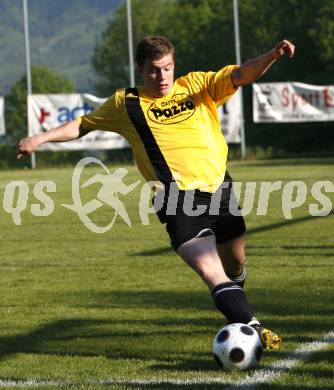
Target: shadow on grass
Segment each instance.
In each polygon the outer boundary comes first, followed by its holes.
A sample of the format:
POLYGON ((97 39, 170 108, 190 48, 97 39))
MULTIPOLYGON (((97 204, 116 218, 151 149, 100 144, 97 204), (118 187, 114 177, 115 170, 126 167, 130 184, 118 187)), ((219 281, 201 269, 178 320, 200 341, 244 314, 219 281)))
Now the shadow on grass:
MULTIPOLYGON (((109 309, 117 308, 135 312, 138 308, 150 310, 161 309, 170 310, 170 316, 158 319, 136 319, 118 320, 65 319, 46 324, 26 334, 4 337, 0 337, 0 358, 4 359, 11 354, 22 353, 68 356, 105 356, 112 359, 132 359, 157 360, 155 364, 150 366, 151 371, 215 371, 215 365, 208 354, 185 353, 179 345, 176 353, 175 346, 181 340, 200 339, 212 330, 212 334, 225 323, 224 318, 216 316, 216 310, 207 291, 114 291, 106 292, 82 290, 56 296, 59 300, 70 307, 96 308, 109 309), (188 310, 199 312, 213 312, 212 319, 191 317, 188 310), (188 311, 187 316, 183 317, 184 310, 188 311)), ((323 294, 318 296, 310 289, 303 291, 302 296, 295 296, 281 290, 280 286, 272 286, 268 293, 262 289, 251 288, 247 289, 255 310, 265 317, 269 318, 269 323, 265 325, 281 332, 286 341, 297 343, 311 342, 315 333, 331 330, 333 325, 333 313, 332 296, 323 294), (287 315, 291 315, 288 320, 284 319, 287 315)), ((277 229, 290 224, 305 222, 315 217, 310 216, 248 230, 248 235, 261 231, 277 229)), ((139 252, 143 256, 155 256, 172 250, 168 246, 147 251, 139 252)), ((332 353, 323 352, 313 356, 321 361, 332 361, 332 353)), ((327 377, 329 371, 325 370, 314 372, 310 369, 315 377, 327 377)), ((287 358, 288 353, 283 350, 274 354, 277 359, 287 358)), ((222 384, 199 385, 195 388, 221 388, 222 384)), ((265 386, 269 389, 285 389, 298 387, 276 386, 265 386)), ((163 386, 146 386, 153 388, 176 388, 177 384, 163 386)), ((326 249, 333 249, 332 244, 326 249)))
MULTIPOLYGON (((247 236, 251 236, 251 235, 259 233, 278 229, 286 227, 291 225, 308 222, 308 221, 312 221, 319 218, 326 218, 330 217, 334 215, 334 211, 331 211, 329 215, 325 216, 313 216, 309 215, 302 217, 275 223, 267 225, 258 226, 247 230, 247 236)), ((149 250, 145 250, 140 252, 133 253, 133 256, 142 256, 146 257, 151 256, 157 256, 168 253, 174 253, 174 250, 169 246, 163 246, 165 247, 154 248, 149 250)), ((325 248, 330 249, 334 248, 333 244, 328 246, 322 246, 321 248, 325 248)), ((291 249, 299 249, 296 247, 290 246, 290 250, 291 249)), ((284 247, 288 250, 289 245, 284 247)), ((312 248, 318 248, 313 246, 312 248)), ((330 254, 327 256, 331 256, 330 254)))
MULTIPOLYGON (((211 340, 217 329, 223 325, 223 321, 218 318, 200 318, 182 317, 182 313, 175 317, 172 310, 170 317, 165 317, 150 319, 113 318, 109 320, 79 318, 58 320, 41 326, 25 334, 4 337, 0 337, 0 359, 5 359, 11 355, 19 353, 56 356, 66 356, 95 357, 104 356, 110 359, 142 360, 148 362, 150 371, 159 375, 163 372, 212 372, 218 369, 209 352, 209 347, 203 351, 203 345, 196 350, 196 344, 203 344, 203 338, 211 340)), ((297 343, 313 342, 313 336, 305 336, 306 332, 321 333, 325 328, 331 329, 332 325, 330 321, 320 323, 316 320, 309 320, 299 324, 297 319, 293 321, 279 318, 270 321, 270 325, 278 329, 286 335, 285 340, 297 343), (292 334, 298 326, 302 335, 292 334)), ((332 352, 322 351, 312 355, 312 362, 332 361, 332 352)), ((285 349, 275 352, 268 352, 267 356, 276 360, 288 358, 289 354, 285 349)), ((325 368, 320 371, 313 371, 311 367, 308 371, 315 377, 330 377, 329 373, 325 368)), ((210 384, 210 388, 216 388, 215 384, 210 384)), ((167 388, 173 388, 166 384, 167 388)))
POLYGON ((163 246, 165 247, 155 248, 151 249, 133 253, 131 256, 142 256, 146 257, 157 256, 168 253, 175 253, 172 247, 170 246, 163 246))
MULTIPOLYGON (((0 338, 0 359, 4 359, 13 354, 21 353, 51 356, 95 357, 104 356, 110 359, 147 360, 151 372, 173 371, 186 372, 214 372, 219 370, 212 358, 210 353, 206 353, 186 350, 182 351, 182 347, 175 348, 179 341, 195 337, 202 338, 205 332, 206 336, 209 330, 201 328, 207 326, 207 321, 192 319, 191 324, 199 328, 196 331, 189 327, 185 329, 184 324, 189 323, 188 319, 175 320, 172 329, 170 322, 166 323, 162 320, 156 320, 150 321, 150 328, 146 330, 147 320, 126 320, 126 327, 123 320, 64 319, 44 325, 24 335, 3 337, 0 338), (168 331, 172 337, 169 339, 168 331)), ((331 361, 331 353, 323 351, 314 354, 312 358, 313 362, 331 361)), ((303 368, 314 377, 330 378, 330 371, 325 369, 317 370, 303 368)), ((282 351, 267 353, 269 357, 274 356, 278 360, 287 358, 287 353, 282 351)))
MULTIPOLYGON (((214 304, 209 294, 206 290, 200 291, 182 291, 140 290, 136 291, 116 290, 105 292, 93 291, 90 290, 86 291, 76 291, 69 297, 64 297, 65 301, 71 306, 77 307, 98 308, 123 308, 128 310, 133 309, 169 309, 173 311, 178 310, 212 311, 216 311, 214 304)), ((59 299, 63 299, 61 294, 59 299)))
MULTIPOLYGON (((201 291, 176 291, 146 290, 131 291, 115 290, 107 292, 94 291, 90 290, 87 291, 83 290, 64 295, 60 294, 58 298, 71 307, 78 307, 98 309, 124 309, 128 310, 135 309, 146 309, 153 310, 157 309, 170 310, 172 314, 176 310, 180 312, 190 310, 216 313, 217 311, 211 298, 209 293, 205 290, 201 291)), ((260 312, 264 316, 272 317, 271 316, 284 318, 289 315, 294 316, 322 316, 325 323, 327 316, 334 315, 334 311, 332 301, 332 295, 323 293, 317 294, 311 289, 312 285, 310 282, 309 290, 305 284, 302 294, 302 300, 300 294, 290 294, 278 286, 272 286, 268 292, 262 288, 247 287, 246 290, 250 301, 256 312, 260 312)))
POLYGON ((115 359, 157 359, 170 360, 163 351, 167 347, 160 342, 160 348, 155 348, 159 343, 152 347, 147 341, 153 338, 159 340, 163 337, 168 339, 168 332, 171 336, 184 337, 189 337, 193 334, 201 334, 201 330, 195 331, 191 329, 185 332, 184 328, 171 330, 170 326, 159 321, 154 321, 154 327, 145 331, 146 320, 127 320, 125 325, 123 320, 102 320, 80 319, 64 319, 41 326, 30 332, 23 335, 0 337, 0 358, 4 358, 9 355, 19 353, 67 356, 104 356, 115 359))
MULTIPOLYGON (((66 319, 47 324, 25 335, 4 337, 0 338, 0 356, 22 352, 31 353, 92 356, 101 355, 117 358, 155 359, 159 362, 182 360, 176 365, 166 366, 156 365, 160 369, 176 369, 187 370, 212 369, 211 364, 207 364, 208 357, 202 354, 186 353, 188 341, 193 346, 205 337, 213 337, 217 330, 224 325, 225 321, 216 311, 209 295, 205 292, 146 291, 130 292, 125 291, 95 292, 75 291, 57 296, 66 306, 73 308, 110 309, 110 320, 66 319), (149 318, 156 309, 167 310, 158 318, 149 318), (183 352, 175 353, 175 345, 181 341, 185 343, 183 352), (120 310, 125 314, 119 319, 114 317, 118 315, 111 312, 113 308, 120 310), (148 311, 144 319, 136 317, 139 308, 141 313, 148 311), (205 315, 199 316, 201 310, 205 315)), ((251 290, 251 294, 258 298, 252 300, 261 317, 267 318, 265 325, 273 328, 283 335, 285 341, 299 344, 313 341, 314 334, 330 331, 333 325, 333 313, 330 296, 314 297, 312 291, 303 294, 303 301, 299 301, 299 297, 292 297, 275 289, 272 294, 265 295, 261 290, 257 291, 251 290), (276 295, 277 300, 273 306, 272 297, 276 295)), ((287 352, 281 351, 274 355, 280 358, 285 358, 287 352)), ((178 345, 177 351, 183 348, 178 345)))
POLYGON ((329 215, 325 216, 312 216, 310 215, 294 219, 288 220, 284 220, 283 222, 273 223, 275 224, 265 225, 261 226, 250 229, 248 229, 246 234, 249 235, 255 234, 261 232, 273 230, 285 227, 291 225, 297 224, 309 221, 320 218, 326 218, 330 217, 334 215, 334 211, 331 211, 329 215))

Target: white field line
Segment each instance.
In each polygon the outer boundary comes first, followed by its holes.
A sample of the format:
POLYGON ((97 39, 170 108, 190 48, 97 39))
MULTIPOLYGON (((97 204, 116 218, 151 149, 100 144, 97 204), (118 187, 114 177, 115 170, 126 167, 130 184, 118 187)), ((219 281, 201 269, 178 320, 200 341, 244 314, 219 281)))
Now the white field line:
POLYGON ((312 354, 321 350, 334 343, 334 331, 330 331, 323 336, 321 340, 303 344, 292 353, 288 358, 277 362, 265 369, 260 369, 253 373, 238 381, 234 381, 224 378, 209 377, 205 378, 173 379, 158 379, 144 380, 136 379, 132 380, 126 379, 114 379, 99 381, 78 382, 55 380, 43 380, 33 379, 24 381, 14 380, 0 380, 0 387, 14 387, 37 386, 57 386, 62 387, 66 386, 83 385, 135 385, 139 386, 152 385, 178 385, 178 386, 210 384, 219 384, 226 385, 225 390, 248 390, 255 389, 257 385, 271 382, 300 363, 308 359, 312 354))
POLYGON ((334 343, 334 331, 330 331, 323 336, 321 340, 303 344, 298 348, 288 358, 277 362, 265 369, 258 370, 255 373, 244 378, 227 388, 228 390, 239 389, 243 389, 248 390, 256 388, 257 385, 270 382, 277 379, 280 376, 293 368, 300 363, 307 360, 312 354, 321 350, 334 343))

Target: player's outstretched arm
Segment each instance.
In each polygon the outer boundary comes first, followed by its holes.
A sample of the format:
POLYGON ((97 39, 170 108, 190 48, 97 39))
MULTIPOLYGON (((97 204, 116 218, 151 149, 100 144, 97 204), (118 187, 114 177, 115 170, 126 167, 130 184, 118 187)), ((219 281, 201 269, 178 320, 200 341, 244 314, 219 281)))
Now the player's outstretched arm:
POLYGON ((40 145, 47 142, 62 142, 72 140, 80 137, 79 122, 75 119, 64 124, 45 132, 20 140, 18 146, 17 159, 21 158, 25 155, 29 155, 35 151, 38 147, 40 145))
POLYGON ((295 46, 288 40, 284 39, 278 43, 275 47, 266 53, 260 56, 250 60, 246 62, 238 68, 232 72, 231 77, 232 77, 232 81, 235 87, 244 85, 249 84, 255 81, 266 72, 277 59, 287 54, 291 58, 294 56, 295 46))

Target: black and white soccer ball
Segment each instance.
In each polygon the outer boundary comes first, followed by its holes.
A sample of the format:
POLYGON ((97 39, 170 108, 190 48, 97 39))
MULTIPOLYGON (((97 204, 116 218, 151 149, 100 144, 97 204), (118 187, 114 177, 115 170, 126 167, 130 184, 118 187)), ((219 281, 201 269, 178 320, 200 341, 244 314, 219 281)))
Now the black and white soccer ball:
POLYGON ((249 326, 241 323, 235 323, 226 326, 219 330, 213 341, 212 350, 214 358, 221 368, 225 370, 230 370, 235 368, 239 370, 246 370, 255 368, 258 366, 262 356, 263 348, 260 338, 256 330, 249 326))

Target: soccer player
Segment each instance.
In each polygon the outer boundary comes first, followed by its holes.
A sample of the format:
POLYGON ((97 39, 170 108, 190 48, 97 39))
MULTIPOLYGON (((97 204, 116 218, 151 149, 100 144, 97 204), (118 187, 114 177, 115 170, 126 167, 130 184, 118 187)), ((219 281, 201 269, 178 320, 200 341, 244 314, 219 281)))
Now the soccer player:
POLYGON ((246 276, 245 265, 245 223, 235 204, 232 188, 232 180, 226 168, 228 148, 220 127, 217 111, 217 106, 227 101, 239 87, 253 82, 263 75, 276 60, 285 55, 293 57, 295 46, 287 40, 282 40, 272 49, 240 66, 232 65, 224 67, 216 72, 193 72, 174 80, 174 47, 167 38, 158 36, 144 38, 137 47, 136 58, 139 71, 143 79, 143 86, 118 90, 100 107, 93 112, 43 133, 21 140, 19 144, 17 158, 35 151, 41 143, 67 141, 77 138, 97 129, 119 133, 127 139, 132 148, 138 168, 146 180, 156 183, 155 207, 160 221, 165 224, 174 250, 199 275, 209 288, 216 306, 229 323, 239 322, 251 325, 258 331, 265 348, 279 349, 280 337, 273 332, 261 326, 247 300, 243 287, 246 276))

